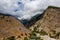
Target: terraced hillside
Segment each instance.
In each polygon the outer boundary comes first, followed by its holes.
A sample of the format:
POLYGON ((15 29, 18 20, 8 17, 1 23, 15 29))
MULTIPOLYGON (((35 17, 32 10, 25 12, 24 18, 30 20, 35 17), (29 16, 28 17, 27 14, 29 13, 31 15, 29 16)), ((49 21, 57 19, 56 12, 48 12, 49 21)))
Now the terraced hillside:
POLYGON ((23 37, 28 37, 30 33, 30 31, 24 27, 24 26, 19 20, 14 17, 9 15, 10 16, 6 15, 0 13, 0 40, 8 40, 10 36, 11 38, 11 40, 13 40, 13 38, 16 40, 23 40, 25 38, 23 37), (8 37, 8 38, 7 39, 7 37, 8 37))
MULTIPOLYGON (((54 38, 58 40, 60 40, 60 8, 57 7, 52 7, 52 6, 49 7, 45 11, 42 19, 39 20, 32 27, 29 28, 33 30, 35 26, 35 29, 38 28, 38 31, 40 30, 40 32, 37 32, 42 35, 43 34, 44 35, 44 33, 47 33, 48 36, 52 38, 54 38), (43 33, 41 34, 41 32, 43 33), (42 31, 42 30, 44 30, 42 31), (43 31, 44 31, 44 32, 43 31)), ((47 40, 48 40, 48 37, 47 40)))

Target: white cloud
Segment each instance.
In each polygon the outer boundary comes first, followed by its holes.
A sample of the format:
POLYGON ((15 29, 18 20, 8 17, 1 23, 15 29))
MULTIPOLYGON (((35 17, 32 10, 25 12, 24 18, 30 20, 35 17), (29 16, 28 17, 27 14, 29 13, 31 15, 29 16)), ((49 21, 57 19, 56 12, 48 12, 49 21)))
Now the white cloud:
POLYGON ((33 1, 29 0, 0 0, 0 12, 4 13, 4 14, 8 13, 8 14, 20 16, 17 18, 22 19, 29 19, 33 16, 37 14, 41 14, 43 11, 44 10, 50 5, 56 6, 60 7, 60 0, 31 0, 33 1), (19 2, 19 3, 18 4, 18 2, 19 2))

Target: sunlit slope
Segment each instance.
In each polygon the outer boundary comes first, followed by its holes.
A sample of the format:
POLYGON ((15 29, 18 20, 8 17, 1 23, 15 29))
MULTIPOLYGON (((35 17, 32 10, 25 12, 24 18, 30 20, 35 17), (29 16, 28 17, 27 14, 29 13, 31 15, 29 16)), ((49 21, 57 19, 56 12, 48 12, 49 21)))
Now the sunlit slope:
POLYGON ((44 31, 49 35, 47 36, 51 36, 49 37, 54 38, 60 40, 60 8, 52 6, 49 6, 44 12, 43 18, 39 20, 31 27, 29 28, 32 29, 35 27, 36 27, 40 30, 42 29, 44 31), (39 29, 39 28, 40 28, 41 29, 39 29))
POLYGON ((2 39, 6 40, 4 38, 8 37, 12 37, 13 36, 18 38, 16 39, 20 38, 18 39, 23 40, 24 37, 29 36, 30 32, 29 30, 25 28, 23 24, 17 19, 14 17, 9 15, 8 17, 8 15, 0 14, 0 40, 2 39))

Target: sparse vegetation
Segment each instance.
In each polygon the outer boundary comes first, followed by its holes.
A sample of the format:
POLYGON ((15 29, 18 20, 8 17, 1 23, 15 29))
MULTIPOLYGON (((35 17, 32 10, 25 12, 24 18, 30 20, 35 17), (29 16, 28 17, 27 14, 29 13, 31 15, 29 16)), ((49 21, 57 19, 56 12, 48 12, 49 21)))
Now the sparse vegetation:
POLYGON ((27 36, 26 38, 25 36, 24 40, 28 40, 27 36))
MULTIPOLYGON (((42 28, 40 32, 39 30, 41 29, 38 30, 39 27, 35 26, 37 27, 34 27, 33 31, 32 31, 30 36, 28 37, 24 37, 24 40, 45 40, 41 38, 41 36, 48 35, 48 33, 46 33, 42 28), (37 32, 39 35, 37 37, 37 32)), ((60 32, 56 33, 58 34, 55 33, 57 32, 54 30, 50 30, 54 33, 52 34, 55 34, 57 35, 54 36, 53 36, 50 34, 49 34, 51 38, 58 38, 60 34, 60 32)), ((15 40, 14 37, 10 37, 8 38, 6 39, 8 40, 15 40)))
POLYGON ((56 33, 53 37, 51 34, 49 34, 51 38, 55 38, 58 39, 60 35, 60 32, 56 33))
POLYGON ((40 35, 47 35, 47 33, 45 31, 41 30, 40 33, 40 35))
POLYGON ((15 40, 15 37, 13 36, 9 37, 5 40, 15 40))
POLYGON ((52 33, 53 31, 53 34, 56 34, 56 31, 55 30, 51 30, 52 33))
POLYGON ((30 40, 44 40, 42 39, 40 38, 42 37, 36 37, 38 36, 34 33, 33 32, 30 36, 30 40))
POLYGON ((54 36, 58 39, 60 35, 60 32, 59 32, 54 36))

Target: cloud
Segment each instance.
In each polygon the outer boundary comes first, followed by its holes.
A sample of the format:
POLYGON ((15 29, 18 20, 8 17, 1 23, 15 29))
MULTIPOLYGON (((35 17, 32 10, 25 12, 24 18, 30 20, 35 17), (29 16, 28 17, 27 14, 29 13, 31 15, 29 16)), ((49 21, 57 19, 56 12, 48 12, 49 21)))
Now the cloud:
POLYGON ((0 12, 6 14, 10 14, 16 16, 18 16, 19 19, 32 19, 30 18, 37 14, 41 14, 47 7, 51 5, 54 6, 60 7, 59 3, 60 5, 60 0, 0 0, 0 12))

